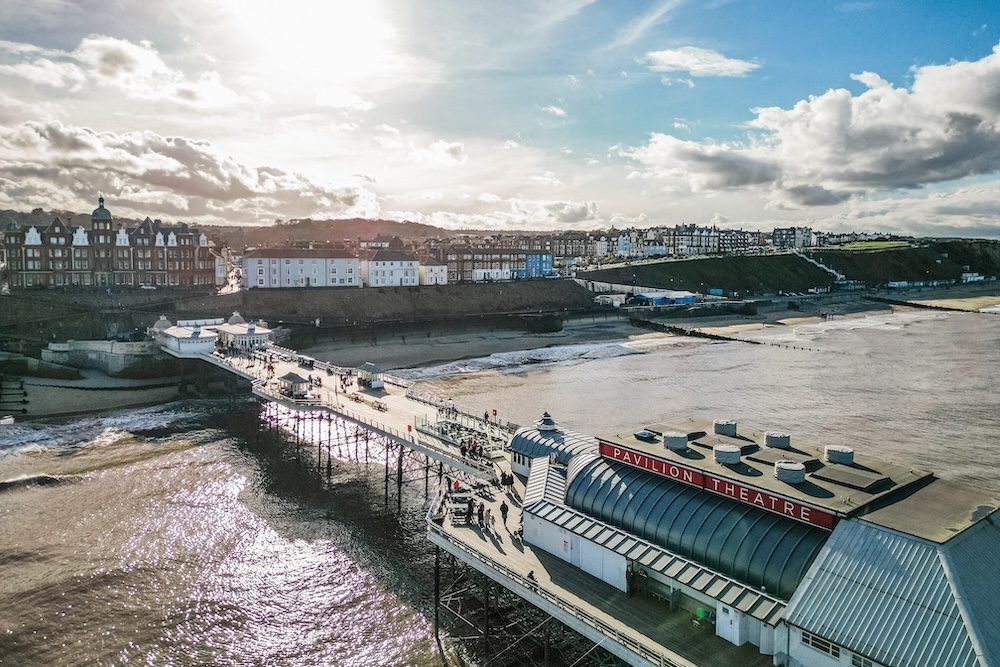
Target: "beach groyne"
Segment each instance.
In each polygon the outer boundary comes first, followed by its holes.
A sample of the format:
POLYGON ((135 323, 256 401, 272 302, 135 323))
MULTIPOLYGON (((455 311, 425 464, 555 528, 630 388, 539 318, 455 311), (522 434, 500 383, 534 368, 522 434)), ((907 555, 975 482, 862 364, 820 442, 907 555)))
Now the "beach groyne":
POLYGON ((757 345, 762 344, 758 341, 742 339, 725 335, 702 331, 698 329, 681 327, 674 325, 669 325, 649 320, 637 318, 631 318, 630 323, 636 327, 681 336, 693 337, 728 342, 737 342, 757 345))

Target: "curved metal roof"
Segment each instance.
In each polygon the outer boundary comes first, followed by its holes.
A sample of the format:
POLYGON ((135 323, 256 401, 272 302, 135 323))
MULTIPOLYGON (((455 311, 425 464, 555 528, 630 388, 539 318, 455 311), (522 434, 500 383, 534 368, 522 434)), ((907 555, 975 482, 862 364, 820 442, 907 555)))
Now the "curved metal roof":
POLYGON ((510 444, 512 451, 519 453, 529 458, 547 457, 554 452, 558 463, 567 464, 574 455, 590 452, 597 452, 598 442, 594 436, 558 429, 555 423, 546 413, 543 418, 537 421, 535 426, 522 428, 515 433, 510 444))
POLYGON ((625 465, 609 462, 594 453, 574 457, 569 465, 566 504, 755 587, 765 587, 766 591, 785 600, 789 599, 828 538, 827 532, 783 516, 625 465))

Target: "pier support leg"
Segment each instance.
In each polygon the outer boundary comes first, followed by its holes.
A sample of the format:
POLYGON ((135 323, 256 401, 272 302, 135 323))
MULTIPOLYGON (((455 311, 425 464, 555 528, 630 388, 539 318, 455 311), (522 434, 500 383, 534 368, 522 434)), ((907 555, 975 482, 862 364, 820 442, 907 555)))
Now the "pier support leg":
POLYGON ((401 492, 403 481, 403 462, 404 448, 400 443, 397 461, 397 512, 401 512, 401 492))
POLYGON ((384 441, 385 453, 385 478, 384 482, 385 496, 385 505, 388 506, 389 486, 389 443, 384 441))
POLYGON ((440 557, 440 547, 435 546, 435 568, 434 591, 434 631, 435 639, 440 641, 439 633, 440 623, 440 580, 441 576, 440 557))
POLYGON ((490 580, 483 574, 484 583, 483 598, 484 603, 483 608, 484 615, 483 626, 484 654, 489 658, 489 640, 490 626, 489 622, 490 612, 490 580))

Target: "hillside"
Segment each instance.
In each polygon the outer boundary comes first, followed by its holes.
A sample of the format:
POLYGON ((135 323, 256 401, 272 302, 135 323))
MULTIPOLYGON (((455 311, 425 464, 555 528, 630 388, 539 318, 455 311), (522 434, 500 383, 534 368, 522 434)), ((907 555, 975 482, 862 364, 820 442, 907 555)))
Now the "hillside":
POLYGON ((359 240, 368 240, 380 235, 397 236, 405 240, 417 240, 429 238, 448 238, 450 233, 442 229, 421 223, 384 220, 348 219, 344 220, 295 220, 270 226, 203 226, 199 228, 219 245, 224 244, 238 251, 245 248, 267 245, 276 246, 299 242, 310 242, 318 244, 330 244, 355 243, 359 240))
MULTIPOLYGON (((711 288, 722 289, 725 293, 746 296, 772 295, 781 292, 806 292, 809 288, 832 286, 835 277, 794 254, 725 257, 640 264, 577 274, 580 278, 665 289, 675 289, 704 292, 711 288)), ((1000 242, 985 240, 926 241, 921 246, 864 250, 807 250, 805 254, 845 276, 849 280, 860 281, 870 288, 884 286, 891 281, 958 280, 964 271, 978 272, 988 278, 1000 275, 1000 242)))
POLYGON ((785 292, 806 292, 809 288, 830 286, 834 280, 833 275, 794 255, 784 254, 763 256, 740 256, 672 261, 633 265, 577 274, 580 279, 591 280, 704 293, 709 289, 721 289, 724 293, 745 296, 757 296, 785 292))

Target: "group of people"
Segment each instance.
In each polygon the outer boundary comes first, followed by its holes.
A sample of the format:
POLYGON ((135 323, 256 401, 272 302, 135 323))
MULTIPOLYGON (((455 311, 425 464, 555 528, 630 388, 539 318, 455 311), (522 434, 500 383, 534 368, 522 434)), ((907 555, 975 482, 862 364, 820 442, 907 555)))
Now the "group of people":
MULTIPOLYGON (((478 526, 488 532, 496 532, 496 518, 492 513, 492 509, 483 502, 478 502, 470 497, 467 502, 468 502, 465 518, 465 524, 471 524, 474 516, 478 526)), ((505 501, 502 501, 499 509, 503 526, 506 528, 509 512, 509 507, 505 501)))
POLYGON ((513 493, 514 477, 513 473, 501 472, 499 483, 502 490, 508 493, 513 493))
POLYGON ((478 441, 472 438, 464 438, 460 444, 460 452, 463 459, 467 457, 473 460, 478 460, 483 458, 483 450, 478 441))

